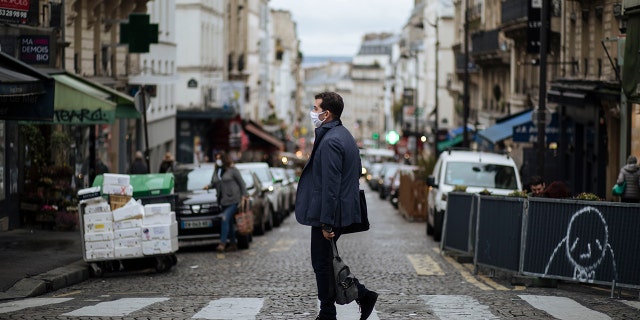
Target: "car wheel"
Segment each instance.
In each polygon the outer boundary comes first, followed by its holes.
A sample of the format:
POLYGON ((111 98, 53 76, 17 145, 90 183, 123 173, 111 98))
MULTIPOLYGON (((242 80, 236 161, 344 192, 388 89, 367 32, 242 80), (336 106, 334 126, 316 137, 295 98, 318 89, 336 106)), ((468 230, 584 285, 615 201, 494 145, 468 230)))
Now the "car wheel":
POLYGON ((434 229, 432 225, 427 221, 426 224, 426 234, 429 235, 433 235, 434 231, 434 229))
MULTIPOLYGON (((254 223, 254 229, 253 234, 258 235, 264 235, 266 230, 265 231, 265 226, 266 222, 265 221, 265 217, 264 213, 263 213, 259 215, 260 217, 261 218, 257 219, 257 223, 254 223)), ((262 208, 261 210, 254 211, 254 217, 256 217, 258 212, 262 212, 262 208)))
POLYGON ((274 226, 277 227, 281 224, 282 220, 282 218, 279 212, 276 212, 271 206, 271 210, 273 217, 274 226))
POLYGON ((441 241, 442 233, 443 229, 444 211, 438 211, 434 217, 434 225, 435 223, 433 238, 434 236, 434 241, 441 241))
POLYGON ((268 230, 268 231, 273 229, 274 225, 274 221, 272 212, 269 205, 264 209, 267 211, 265 215, 266 219, 265 224, 265 229, 268 230))

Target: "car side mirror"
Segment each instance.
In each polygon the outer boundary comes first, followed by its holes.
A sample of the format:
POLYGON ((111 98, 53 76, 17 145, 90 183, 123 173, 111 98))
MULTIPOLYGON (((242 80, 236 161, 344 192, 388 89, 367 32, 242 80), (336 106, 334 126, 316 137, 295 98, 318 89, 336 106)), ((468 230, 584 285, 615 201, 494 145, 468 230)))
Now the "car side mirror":
POLYGON ((431 187, 437 187, 437 184, 435 182, 435 177, 433 176, 428 176, 426 180, 426 184, 431 187))

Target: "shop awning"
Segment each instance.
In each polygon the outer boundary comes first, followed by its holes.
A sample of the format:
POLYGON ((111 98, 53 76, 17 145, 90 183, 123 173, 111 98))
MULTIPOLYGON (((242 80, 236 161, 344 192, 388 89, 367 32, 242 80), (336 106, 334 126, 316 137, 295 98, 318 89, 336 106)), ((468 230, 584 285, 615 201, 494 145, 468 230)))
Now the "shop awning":
POLYGON ((4 53, 0 52, 0 119, 6 120, 49 121, 53 118, 54 80, 46 74, 37 70, 26 64, 4 53))
POLYGON ((117 119, 135 119, 140 117, 139 112, 135 109, 134 99, 118 91, 83 78, 66 72, 51 74, 55 81, 54 118, 54 123, 63 124, 103 124, 112 123, 117 119))
POLYGON ((505 120, 477 133, 479 137, 483 139, 488 141, 493 144, 511 137, 513 134, 513 128, 531 121, 531 115, 534 110, 530 110, 514 116, 505 120))
POLYGON ((439 142, 437 145, 438 151, 442 151, 446 150, 446 149, 457 145, 463 142, 463 135, 458 135, 453 138, 445 141, 439 142))
POLYGON ((258 127, 250 123, 246 123, 244 127, 246 130, 262 139, 263 140, 271 144, 281 151, 284 151, 284 142, 278 139, 272 135, 258 127))

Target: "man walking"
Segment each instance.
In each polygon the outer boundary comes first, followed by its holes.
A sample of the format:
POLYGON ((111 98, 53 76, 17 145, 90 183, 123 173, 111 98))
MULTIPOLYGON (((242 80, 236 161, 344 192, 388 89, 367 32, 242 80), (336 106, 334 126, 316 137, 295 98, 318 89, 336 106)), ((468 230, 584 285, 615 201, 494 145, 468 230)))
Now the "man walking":
MULTIPOLYGON (((341 233, 341 229, 355 223, 360 223, 359 182, 361 167, 358 147, 353 137, 339 119, 345 106, 341 96, 333 92, 325 92, 316 95, 313 110, 309 113, 315 128, 315 140, 312 153, 301 174, 297 191, 295 211, 297 221, 301 224, 311 226, 311 259, 316 278, 320 312, 315 320, 336 320, 334 279, 332 263, 333 255, 331 240, 337 241, 341 233)), ((358 297, 356 301, 360 306, 362 319, 367 319, 372 312, 378 296, 375 292, 366 289, 364 285, 358 283, 358 297)))

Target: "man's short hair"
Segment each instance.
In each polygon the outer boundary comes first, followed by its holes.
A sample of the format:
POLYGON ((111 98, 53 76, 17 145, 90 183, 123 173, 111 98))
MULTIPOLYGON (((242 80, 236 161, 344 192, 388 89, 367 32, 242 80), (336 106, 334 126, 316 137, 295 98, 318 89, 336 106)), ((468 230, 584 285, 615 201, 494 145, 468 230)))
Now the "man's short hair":
POLYGON ((540 176, 533 176, 529 179, 528 184, 529 186, 540 185, 540 184, 544 184, 544 181, 542 177, 540 176))
POLYGON ((338 94, 334 92, 323 92, 315 95, 315 99, 322 99, 320 106, 323 110, 327 110, 331 112, 335 119, 339 119, 343 111, 344 107, 344 103, 342 97, 338 94))

